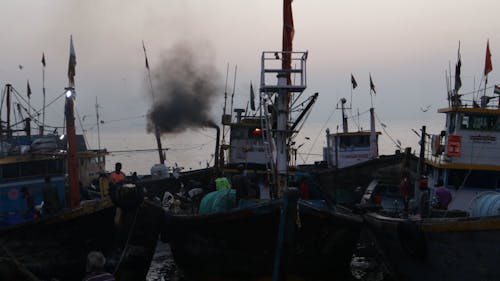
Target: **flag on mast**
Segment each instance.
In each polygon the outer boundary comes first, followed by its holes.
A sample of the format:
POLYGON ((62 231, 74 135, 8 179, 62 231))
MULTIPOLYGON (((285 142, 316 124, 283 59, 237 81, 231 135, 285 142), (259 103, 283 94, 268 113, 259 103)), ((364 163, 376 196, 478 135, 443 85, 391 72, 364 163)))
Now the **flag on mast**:
POLYGON ((29 80, 27 80, 27 95, 28 99, 30 98, 32 91, 31 93, 30 83, 29 85, 29 80))
POLYGON ((461 76, 461 63, 460 44, 460 40, 459 42, 458 55, 455 72, 455 92, 459 92, 458 91, 461 87, 462 84, 460 74, 461 76))
POLYGON ((373 91, 374 94, 376 94, 375 86, 372 80, 371 73, 370 75, 370 90, 373 91))
POLYGON ((255 111, 256 110, 255 105, 255 100, 254 102, 255 96, 253 88, 252 83, 251 81, 250 88, 250 104, 251 110, 255 111))
POLYGON ((489 46, 489 39, 487 42, 486 54, 485 61, 484 75, 486 76, 489 72, 491 72, 493 68, 492 65, 491 58, 491 54, 489 46))
POLYGON ((351 72, 351 77, 352 89, 355 89, 357 86, 357 82, 354 77, 352 73, 351 72))
POLYGON ((145 57, 145 65, 148 70, 149 70, 149 66, 148 59, 146 54, 146 50, 145 46, 144 41, 142 41, 143 49, 145 57))
POLYGON ((74 85, 74 77, 76 73, 75 71, 76 61, 76 56, 74 47, 73 43, 72 34, 70 37, 70 52, 68 70, 68 75, 70 86, 73 87, 74 85))
MULTIPOLYGON (((291 52, 293 49, 292 45, 294 34, 294 27, 292 11, 292 0, 284 0, 283 5, 284 5, 283 14, 283 27, 282 50, 284 52, 291 52)), ((284 53, 283 55, 282 68, 285 69, 291 69, 291 53, 284 53)), ((288 74, 288 79, 290 83, 290 74, 288 74)))
POLYGON ((500 85, 495 85, 494 90, 494 94, 499 94, 500 96, 500 85))
POLYGON ((44 68, 45 66, 46 68, 46 63, 44 53, 42 53, 42 57, 41 62, 44 68))

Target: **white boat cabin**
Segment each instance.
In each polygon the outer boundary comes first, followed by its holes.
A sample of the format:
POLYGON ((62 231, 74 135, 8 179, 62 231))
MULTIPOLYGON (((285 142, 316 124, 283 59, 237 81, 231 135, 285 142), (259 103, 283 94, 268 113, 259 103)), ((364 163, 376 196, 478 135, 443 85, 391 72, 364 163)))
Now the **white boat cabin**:
POLYGON ((487 192, 500 191, 500 109, 487 107, 477 108, 457 106, 440 109, 437 112, 446 114, 446 129, 437 135, 431 135, 426 150, 426 160, 429 170, 429 187, 434 187, 439 180, 452 192, 453 199, 447 209, 471 210, 478 196, 487 192))

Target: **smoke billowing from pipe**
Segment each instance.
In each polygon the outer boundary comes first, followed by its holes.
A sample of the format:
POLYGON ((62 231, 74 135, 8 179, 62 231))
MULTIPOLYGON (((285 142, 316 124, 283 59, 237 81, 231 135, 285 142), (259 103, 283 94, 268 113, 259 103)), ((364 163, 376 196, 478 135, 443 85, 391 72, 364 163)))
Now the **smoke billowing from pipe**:
POLYGON ((209 52, 205 46, 199 46, 198 50, 186 43, 182 43, 174 46, 161 61, 159 67, 152 70, 154 74, 154 94, 153 101, 148 116, 148 132, 154 132, 156 125, 161 133, 177 133, 188 129, 204 127, 213 127, 215 124, 210 115, 210 110, 214 99, 219 91, 219 76, 212 62, 213 55, 209 52))

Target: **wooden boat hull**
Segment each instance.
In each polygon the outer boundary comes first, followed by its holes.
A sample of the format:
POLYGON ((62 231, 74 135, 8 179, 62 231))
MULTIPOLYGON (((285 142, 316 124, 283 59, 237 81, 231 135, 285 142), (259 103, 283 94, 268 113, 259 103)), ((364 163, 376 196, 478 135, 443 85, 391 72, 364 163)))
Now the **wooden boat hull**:
POLYGON ((115 226, 116 207, 109 200, 105 201, 87 201, 79 208, 50 217, 40 219, 0 230, 0 256, 16 260, 42 280, 53 278, 61 280, 82 280, 85 274, 86 257, 89 252, 95 250, 101 251, 108 259, 109 271, 114 272, 117 280, 144 280, 154 253, 159 232, 162 213, 159 208, 145 202, 138 209, 124 210, 120 226, 115 226))
POLYGON ((500 275, 500 268, 497 261, 500 254, 500 248, 496 246, 500 238, 500 216, 490 217, 464 218, 437 218, 411 221, 397 218, 392 218, 372 213, 364 215, 366 228, 374 237, 377 245, 380 249, 394 275, 396 280, 424 280, 429 281, 438 280, 442 281, 451 280, 497 280, 500 275))
MULTIPOLYGON (((282 201, 276 200, 269 202, 235 209, 231 211, 207 215, 166 215, 165 238, 170 244, 175 261, 189 280, 254 280, 272 276, 282 201)), ((320 208, 309 202, 298 200, 298 216, 291 242, 292 247, 286 249, 284 269, 288 276, 315 277, 319 280, 324 277, 331 279, 336 276, 347 277, 350 260, 360 231, 360 217, 336 213, 325 208, 320 208)))

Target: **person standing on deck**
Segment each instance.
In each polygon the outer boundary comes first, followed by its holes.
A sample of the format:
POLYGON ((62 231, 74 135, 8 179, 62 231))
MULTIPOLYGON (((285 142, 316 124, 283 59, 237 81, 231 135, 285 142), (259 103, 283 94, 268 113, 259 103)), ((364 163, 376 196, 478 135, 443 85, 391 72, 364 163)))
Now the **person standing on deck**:
POLYGON ((121 170, 122 168, 122 164, 119 162, 118 161, 115 165, 115 171, 112 172, 109 176, 109 182, 114 185, 116 185, 122 183, 125 179, 126 176, 125 175, 121 170))
POLYGON ((26 186, 25 186, 21 188, 21 192, 26 201, 27 206, 27 210, 25 214, 25 218, 27 219, 31 219, 36 218, 36 213, 34 199, 30 192, 28 190, 26 186))
POLYGON ((62 207, 57 189, 52 185, 50 176, 46 176, 45 179, 45 184, 42 190, 43 199, 44 203, 42 208, 43 214, 46 214, 51 215, 57 213, 61 208, 62 207))
POLYGON ((410 187, 411 188, 409 177, 407 174, 404 174, 400 184, 400 195, 402 196, 404 207, 404 212, 407 213, 408 213, 409 203, 410 187))
POLYGON ((442 210, 447 210, 450 203, 452 199, 452 195, 450 191, 445 187, 442 180, 438 180, 437 187, 435 192, 435 196, 437 200, 436 208, 442 210))

